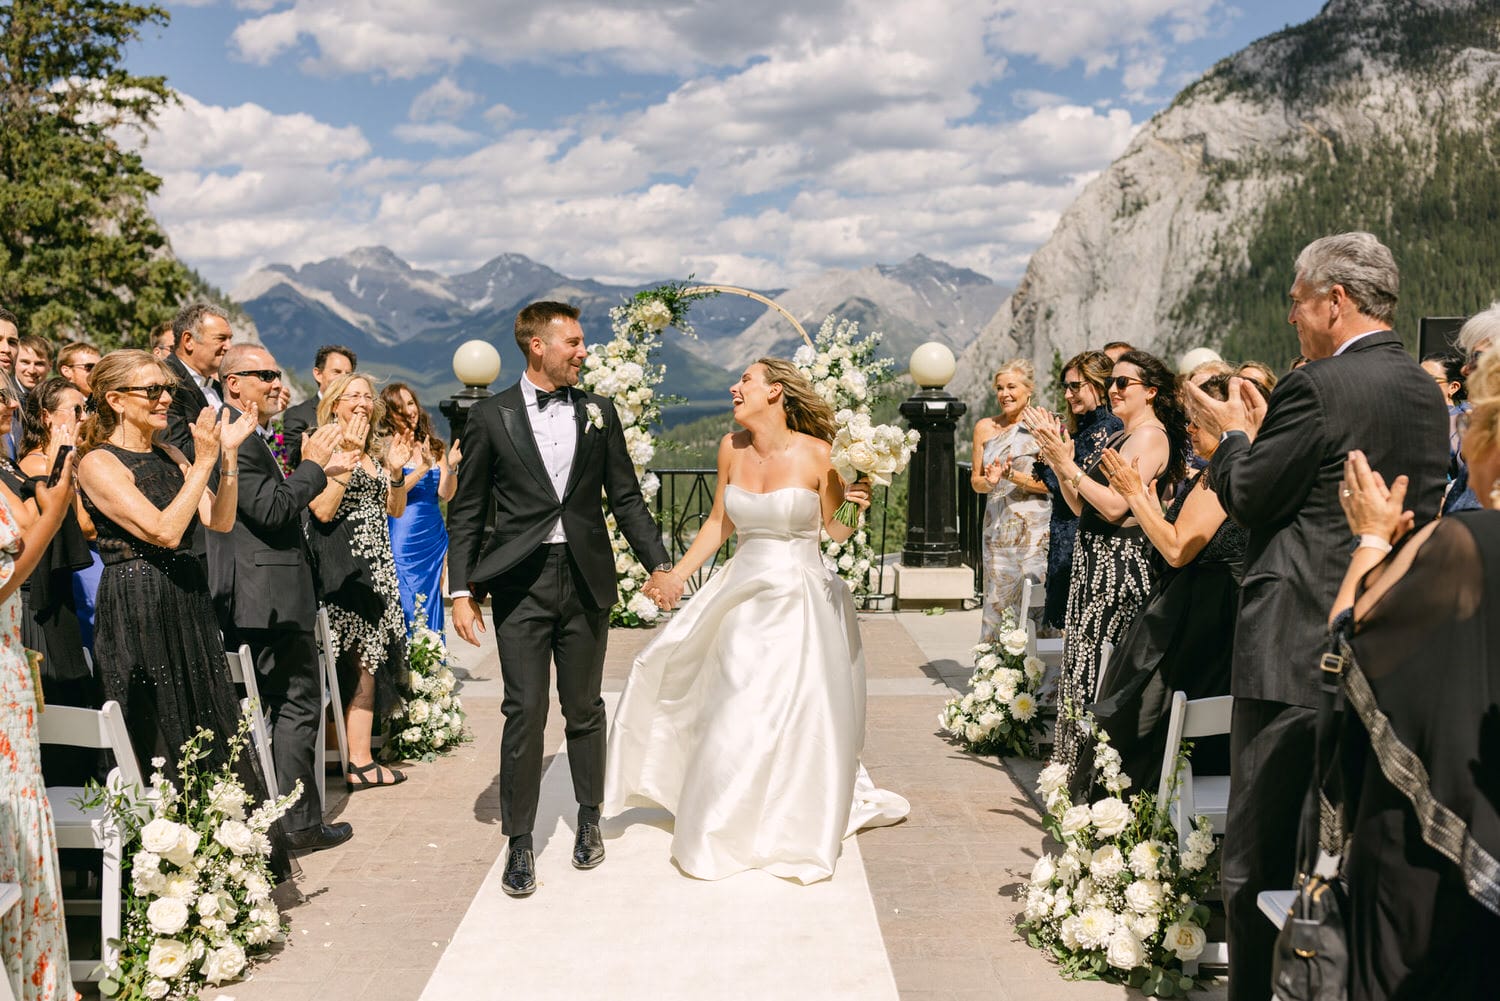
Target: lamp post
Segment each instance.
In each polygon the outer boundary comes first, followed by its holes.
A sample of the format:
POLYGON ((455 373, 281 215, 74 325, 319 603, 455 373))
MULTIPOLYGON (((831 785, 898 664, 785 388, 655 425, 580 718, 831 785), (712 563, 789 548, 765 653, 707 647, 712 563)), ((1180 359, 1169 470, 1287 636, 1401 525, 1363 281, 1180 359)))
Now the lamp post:
POLYGON ((440 411, 449 422, 451 437, 456 442, 461 438, 466 425, 468 409, 481 400, 491 395, 487 387, 498 377, 501 370, 501 357, 493 345, 485 341, 475 339, 463 343, 454 353, 452 364, 455 376, 464 384, 465 388, 439 404, 440 411))
POLYGON ((895 594, 897 607, 959 606, 974 594, 973 570, 963 565, 957 518, 955 431, 968 406, 943 390, 957 369, 953 351, 940 343, 928 342, 918 347, 911 356, 910 371, 920 390, 900 406, 900 413, 922 436, 908 469, 909 485, 907 532, 900 563, 895 568, 895 594))

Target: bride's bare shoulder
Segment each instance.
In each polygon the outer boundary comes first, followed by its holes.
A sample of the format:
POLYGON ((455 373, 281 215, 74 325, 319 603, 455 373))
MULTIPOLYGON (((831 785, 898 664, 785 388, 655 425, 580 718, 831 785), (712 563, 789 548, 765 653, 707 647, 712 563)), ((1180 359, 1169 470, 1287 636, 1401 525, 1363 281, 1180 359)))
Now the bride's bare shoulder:
POLYGON ((799 450, 820 461, 827 461, 831 455, 831 443, 818 437, 801 432, 797 432, 799 450))

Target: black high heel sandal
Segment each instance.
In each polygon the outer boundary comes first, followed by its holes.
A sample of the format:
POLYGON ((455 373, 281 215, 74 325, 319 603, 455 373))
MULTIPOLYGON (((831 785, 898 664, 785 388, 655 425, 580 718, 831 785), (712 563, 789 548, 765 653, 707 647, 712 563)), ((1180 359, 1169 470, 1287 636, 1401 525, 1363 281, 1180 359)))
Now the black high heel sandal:
POLYGON ((407 777, 403 772, 393 768, 387 769, 393 777, 391 781, 387 781, 382 774, 380 763, 371 761, 367 766, 349 766, 346 778, 346 787, 350 792, 386 786, 394 786, 406 781, 407 777), (373 780, 367 776, 373 771, 374 775, 373 780))

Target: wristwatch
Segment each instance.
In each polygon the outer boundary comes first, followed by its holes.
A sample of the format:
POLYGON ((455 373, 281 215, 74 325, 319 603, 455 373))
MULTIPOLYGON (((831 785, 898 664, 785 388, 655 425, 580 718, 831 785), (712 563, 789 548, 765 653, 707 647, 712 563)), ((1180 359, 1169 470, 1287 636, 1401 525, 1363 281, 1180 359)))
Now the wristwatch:
POLYGON ((664 573, 670 572, 674 567, 674 563, 670 560, 657 565, 652 570, 653 573, 659 572, 664 573))

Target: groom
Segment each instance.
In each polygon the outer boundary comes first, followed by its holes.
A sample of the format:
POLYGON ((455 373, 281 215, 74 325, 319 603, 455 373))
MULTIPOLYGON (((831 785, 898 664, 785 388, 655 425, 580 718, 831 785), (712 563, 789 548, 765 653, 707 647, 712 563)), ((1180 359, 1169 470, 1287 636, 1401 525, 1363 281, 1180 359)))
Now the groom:
POLYGON ((489 593, 504 686, 500 784, 502 831, 510 838, 502 888, 510 896, 527 896, 536 890, 532 834, 540 789, 551 667, 554 662, 579 819, 571 863, 578 869, 594 869, 605 857, 598 812, 604 793, 606 718, 600 691, 611 608, 617 600, 615 561, 601 503, 601 492, 636 556, 653 571, 650 585, 674 601, 681 589, 667 573, 673 566, 642 496, 616 412, 607 398, 575 389, 587 351, 575 306, 542 300, 526 306, 515 319, 515 338, 527 364, 520 382, 471 408, 462 440, 464 454, 456 493, 448 508, 450 586, 455 630, 476 647, 484 627, 478 602, 489 593), (493 510, 494 532, 481 547, 483 530, 493 510))

